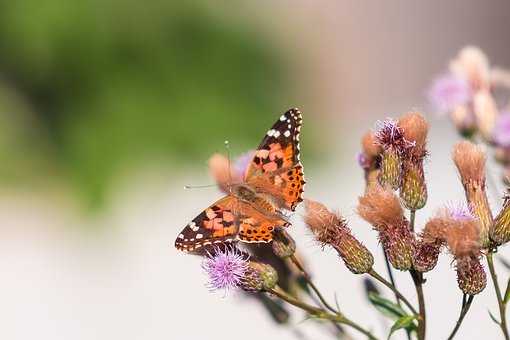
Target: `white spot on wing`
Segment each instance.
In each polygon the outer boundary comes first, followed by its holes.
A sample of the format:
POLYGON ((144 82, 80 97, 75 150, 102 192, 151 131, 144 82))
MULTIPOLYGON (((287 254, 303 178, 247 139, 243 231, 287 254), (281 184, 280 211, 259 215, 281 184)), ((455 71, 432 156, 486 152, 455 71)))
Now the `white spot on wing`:
POLYGON ((197 241, 199 239, 201 239, 203 238, 203 234, 197 234, 196 237, 197 241))
POLYGON ((199 230, 199 228, 196 224, 195 222, 191 222, 189 225, 190 229, 195 232, 199 230))
POLYGON ((289 137, 291 134, 292 133, 288 130, 287 129, 284 133, 285 138, 286 137, 289 137))
POLYGON ((282 116, 278 119, 281 121, 285 121, 287 119, 284 113, 283 115, 280 115, 282 116))
POLYGON ((179 240, 180 239, 184 239, 184 235, 182 233, 178 235, 179 240))

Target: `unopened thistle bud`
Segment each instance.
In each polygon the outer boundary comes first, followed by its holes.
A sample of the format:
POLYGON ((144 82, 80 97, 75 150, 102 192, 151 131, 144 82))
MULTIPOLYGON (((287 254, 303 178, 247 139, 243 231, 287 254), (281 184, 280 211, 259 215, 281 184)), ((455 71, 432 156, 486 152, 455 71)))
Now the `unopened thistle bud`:
POLYGON ((481 135, 487 142, 492 142, 494 129, 499 112, 496 105, 495 101, 491 93, 487 90, 482 90, 477 92, 474 96, 473 101, 473 107, 474 111, 477 121, 477 125, 481 135))
POLYGON ((281 258, 286 258, 291 256, 295 253, 296 249, 296 244, 294 240, 291 236, 285 229, 281 228, 276 228, 273 232, 272 248, 275 255, 281 258))
POLYGON ((270 290, 274 288, 278 282, 278 275, 275 269, 270 265, 259 262, 253 261, 249 261, 245 272, 240 282, 240 287, 244 290, 250 292, 254 292, 265 291, 270 290))
POLYGON ((479 257, 473 256, 464 256, 456 259, 456 263, 457 279, 458 285, 464 294, 475 295, 481 292, 486 286, 487 281, 486 274, 482 265, 480 262, 479 257))
POLYGON ((413 266, 413 260, 415 249, 415 240, 414 235, 410 229, 408 223, 403 214, 403 210, 398 197, 389 189, 386 189, 380 186, 372 186, 359 200, 357 211, 360 216, 372 225, 375 230, 379 233, 379 239, 388 258, 393 267, 399 270, 410 270, 413 266))
POLYGON ((453 159, 460 174, 462 183, 464 187, 467 201, 470 209, 480 222, 480 244, 482 248, 486 248, 490 247, 490 241, 489 236, 493 226, 493 220, 492 213, 490 209, 486 193, 486 189, 485 166, 486 158, 485 154, 480 147, 466 141, 456 143, 453 152, 453 159))
POLYGON ((305 200, 305 207, 306 211, 305 218, 305 222, 316 238, 320 242, 324 245, 328 245, 334 248, 342 259, 349 270, 355 274, 360 274, 369 272, 374 264, 374 260, 372 255, 368 249, 359 241, 353 236, 344 219, 338 214, 331 212, 322 204, 311 200, 305 200))
POLYGON ((401 154, 410 144, 405 140, 402 129, 398 125, 396 121, 388 119, 380 123, 380 126, 375 134, 376 142, 382 147, 382 151, 380 165, 379 182, 384 186, 389 185, 393 190, 397 190, 400 186, 401 174, 401 154))
POLYGON ((439 255, 441 248, 441 243, 428 243, 421 240, 417 244, 415 254, 413 260, 413 265, 416 270, 420 272, 427 272, 433 270, 437 264, 439 255))
POLYGON ((423 161, 427 153, 426 148, 426 141, 428 130, 428 124, 422 115, 418 113, 413 112, 407 114, 400 119, 398 123, 403 132, 404 139, 413 145, 407 148, 402 154, 402 168, 400 192, 400 197, 404 205, 410 210, 417 210, 423 208, 427 200, 427 189, 425 181, 423 166, 423 161))
POLYGON ((510 239, 510 197, 508 192, 505 197, 503 206, 501 210, 495 219, 494 226, 490 236, 492 241, 498 246, 507 243, 510 239))

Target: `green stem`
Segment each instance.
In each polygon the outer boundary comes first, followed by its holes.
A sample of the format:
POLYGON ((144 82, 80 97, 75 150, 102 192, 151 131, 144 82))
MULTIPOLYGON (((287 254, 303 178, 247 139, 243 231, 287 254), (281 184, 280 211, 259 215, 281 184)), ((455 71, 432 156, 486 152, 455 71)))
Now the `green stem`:
POLYGON ((370 331, 366 330, 358 324, 347 318, 341 313, 337 313, 333 314, 325 310, 312 306, 293 297, 288 294, 278 287, 268 290, 268 292, 289 303, 305 311, 311 315, 319 318, 328 320, 347 325, 355 329, 366 336, 372 340, 378 340, 370 331))
POLYGON ((466 299, 465 301, 466 295, 464 293, 461 311, 459 317, 453 330, 448 338, 448 340, 449 340, 453 339, 461 325, 465 316, 469 310, 471 306, 474 297, 473 295, 469 295, 469 297, 466 302, 466 299))
POLYGON ((393 291, 397 298, 398 299, 402 301, 410 310, 413 314, 418 315, 418 313, 414 307, 412 305, 398 290, 394 285, 386 280, 379 274, 374 270, 372 268, 372 270, 368 272, 368 274, 378 281, 383 284, 391 290, 393 291))
POLYGON ((416 210, 410 210, 410 227, 411 231, 415 232, 414 231, 415 220, 416 210))
POLYGON ((290 258, 290 259, 294 264, 301 272, 307 283, 317 296, 322 304, 329 310, 334 313, 340 313, 328 303, 313 282, 310 276, 305 269, 298 259, 293 254, 290 258))
POLYGON ((422 274, 414 270, 410 271, 416 290, 419 305, 419 309, 418 330, 418 340, 425 340, 426 330, 426 313, 424 296, 423 291, 423 278, 422 274))
POLYGON ((490 249, 486 256, 489 268, 496 293, 498 304, 500 315, 500 319, 501 319, 499 324, 506 340, 509 340, 509 336, 507 327, 506 318, 506 306, 504 302, 502 297, 501 292, 497 278, 497 274, 495 268, 493 259, 493 255, 494 251, 490 249))

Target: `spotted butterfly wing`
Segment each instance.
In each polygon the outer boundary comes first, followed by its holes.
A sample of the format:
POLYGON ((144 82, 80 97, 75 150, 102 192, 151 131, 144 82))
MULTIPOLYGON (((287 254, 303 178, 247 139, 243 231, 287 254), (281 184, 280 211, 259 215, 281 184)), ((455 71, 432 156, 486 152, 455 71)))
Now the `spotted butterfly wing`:
POLYGON ((198 249, 208 245, 223 243, 231 241, 235 239, 238 231, 239 222, 236 217, 239 205, 238 199, 234 196, 228 195, 213 204, 202 212, 187 225, 178 236, 175 242, 175 247, 179 250, 190 252, 197 251, 198 249))
POLYGON ((299 157, 300 152, 299 145, 299 138, 302 121, 302 117, 301 113, 298 109, 293 108, 281 115, 281 116, 268 131, 257 149, 253 158, 246 171, 244 179, 246 183, 250 185, 258 191, 267 193, 277 200, 281 202, 281 207, 289 210, 294 211, 298 203, 302 201, 302 195, 305 182, 304 178, 303 169, 299 157))

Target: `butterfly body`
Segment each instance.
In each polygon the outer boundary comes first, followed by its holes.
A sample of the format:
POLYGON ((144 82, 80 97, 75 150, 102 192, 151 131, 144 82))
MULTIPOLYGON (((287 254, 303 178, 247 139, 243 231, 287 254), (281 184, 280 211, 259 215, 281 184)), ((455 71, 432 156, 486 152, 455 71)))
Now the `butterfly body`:
POLYGON ((301 164, 299 160, 299 133, 301 125, 301 113, 296 109, 291 109, 284 113, 268 132, 257 149, 253 158, 245 173, 242 183, 227 185, 227 195, 216 202, 206 209, 184 228, 177 238, 175 244, 177 249, 185 251, 196 251, 202 247, 209 245, 234 241, 240 241, 248 243, 266 243, 272 241, 272 231, 277 227, 285 227, 289 225, 285 212, 294 211, 298 203, 302 201, 303 187, 305 183, 301 164))

